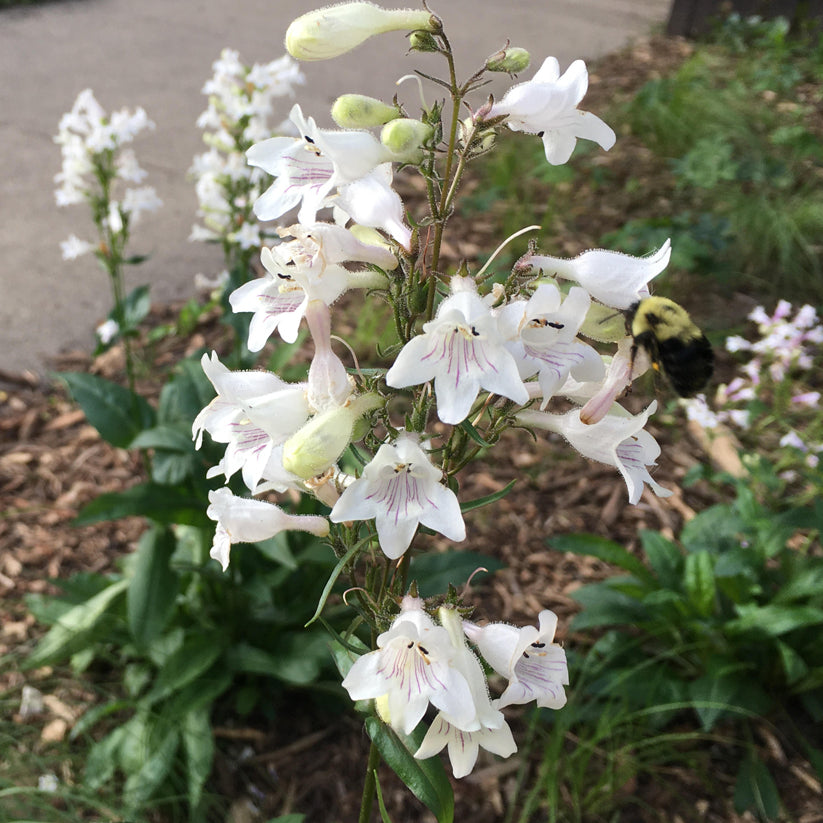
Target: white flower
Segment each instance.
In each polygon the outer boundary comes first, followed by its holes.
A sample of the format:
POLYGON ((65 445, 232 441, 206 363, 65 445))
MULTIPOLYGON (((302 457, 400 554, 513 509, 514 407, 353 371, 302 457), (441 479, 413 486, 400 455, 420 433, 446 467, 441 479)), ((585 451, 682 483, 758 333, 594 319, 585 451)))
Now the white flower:
POLYGON ((545 274, 577 282, 595 299, 608 306, 624 310, 649 294, 648 283, 665 269, 671 256, 671 244, 668 238, 660 249, 648 256, 642 258, 607 250, 591 250, 571 259, 529 254, 516 263, 519 270, 540 269, 545 274))
POLYGON ((399 30, 416 30, 435 31, 438 24, 435 18, 427 11, 407 9, 384 9, 370 2, 347 2, 314 10, 297 18, 289 25, 286 35, 286 49, 296 59, 308 61, 329 59, 347 53, 375 34, 399 30))
POLYGON ((517 747, 509 726, 505 721, 497 728, 484 727, 475 731, 467 732, 450 723, 439 713, 432 723, 414 756, 417 759, 426 759, 438 754, 446 745, 454 777, 459 779, 471 773, 477 760, 480 747, 505 759, 516 752, 517 747))
POLYGON ((408 549, 419 523, 457 541, 465 539, 465 527, 456 495, 441 482, 442 474, 432 463, 414 435, 410 433, 402 433, 393 444, 383 443, 372 460, 363 470, 363 475, 346 489, 335 505, 330 516, 332 522, 375 519, 381 549, 391 560, 400 557, 408 549))
POLYGON ((96 333, 101 342, 106 345, 112 341, 120 331, 119 324, 114 320, 110 318, 96 328, 96 333))
POLYGON ((71 234, 68 239, 60 242, 62 257, 63 260, 69 261, 91 252, 95 249, 94 244, 79 238, 74 234, 71 234))
POLYGON ((481 747, 503 757, 508 757, 516 751, 516 744, 496 701, 490 700, 485 676, 481 665, 475 654, 466 645, 463 628, 464 624, 456 611, 442 606, 438 613, 441 623, 448 633, 456 653, 453 664, 463 673, 471 692, 471 703, 476 712, 470 723, 463 722, 444 708, 438 713, 414 756, 418 759, 425 759, 438 753, 444 746, 448 746, 448 752, 455 778, 460 778, 470 773, 474 766, 481 747))
POLYGON ((685 399, 681 399, 680 405, 686 408, 687 420, 695 422, 703 428, 708 429, 716 428, 720 424, 720 420, 717 414, 710 409, 706 401, 705 395, 701 394, 693 398, 685 399))
POLYGON ((508 398, 519 404, 525 404, 530 396, 519 375, 517 365, 511 353, 506 349, 495 318, 486 304, 477 293, 471 280, 455 277, 451 280, 452 294, 441 303, 434 319, 423 326, 423 333, 415 337, 404 346, 386 376, 387 384, 397 389, 434 380, 438 416, 444 423, 457 424, 466 418, 481 388, 508 398))
POLYGON ((527 379, 537 373, 543 399, 541 408, 545 408, 570 374, 575 380, 583 382, 602 379, 604 372, 603 360, 596 350, 576 338, 591 302, 588 294, 583 288, 573 287, 563 301, 559 289, 553 284, 541 284, 528 301, 515 301, 501 308, 498 315, 503 333, 510 341, 506 346, 516 359, 521 378, 527 379), (507 334, 505 326, 512 329, 507 334))
POLYGON ((497 705, 501 708, 513 704, 523 704, 535 700, 540 707, 558 709, 567 703, 564 687, 569 681, 565 650, 553 641, 558 617, 548 609, 538 615, 539 628, 531 626, 519 628, 503 623, 494 623, 481 627, 467 621, 463 623, 464 632, 477 647, 483 657, 497 673, 506 678, 509 682, 497 705))
POLYGON ((644 412, 633 416, 617 406, 599 422, 587 424, 580 420, 580 409, 574 409, 562 415, 527 410, 517 413, 517 419, 525 425, 549 430, 563 435, 574 448, 586 457, 616 467, 620 472, 627 485, 630 503, 636 504, 640 499, 645 481, 658 496, 665 497, 672 493, 655 482, 649 473, 647 466, 654 466, 661 449, 653 437, 643 429, 649 417, 658 407, 654 400, 644 412))
POLYGON ((401 611, 389 629, 377 638, 377 649, 358 657, 343 682, 352 700, 377 699, 378 712, 393 728, 406 734, 411 733, 423 717, 429 703, 448 713, 455 722, 469 724, 476 719, 476 711, 470 687, 463 673, 455 667, 454 660, 457 652, 446 629, 435 624, 422 608, 422 601, 407 596, 401 605, 401 611))
POLYGON ((227 444, 225 455, 218 468, 210 470, 209 476, 223 472, 228 480, 240 468, 245 485, 253 491, 264 476, 275 447, 282 444, 305 423, 310 414, 303 384, 287 384, 271 372, 255 371, 231 372, 221 363, 213 351, 211 358, 205 353, 201 360, 203 369, 217 391, 217 396, 195 418, 192 429, 197 448, 201 446, 203 430, 208 431, 214 441, 227 444))
POLYGON ((335 205, 359 225, 383 230, 406 250, 410 250, 411 238, 411 231, 404 221, 404 206, 399 196, 392 188, 392 163, 383 163, 368 174, 356 181, 339 187, 337 196, 332 200, 335 205))
POLYGON ((577 109, 588 88, 588 76, 585 64, 582 60, 575 60, 561 77, 557 58, 547 57, 540 69, 530 81, 513 86, 489 111, 487 118, 505 115, 510 129, 540 135, 544 144, 546 159, 551 165, 565 164, 571 156, 578 138, 593 140, 606 150, 614 146, 615 132, 597 116, 577 109))
POLYGON ((38 790, 41 791, 51 793, 56 792, 59 786, 59 782, 58 779, 54 773, 49 772, 38 777, 38 790))
POLYGON ((290 515, 275 505, 262 501, 237 497, 227 487, 209 491, 209 505, 206 515, 217 521, 217 525, 210 556, 220 562, 224 572, 229 565, 231 544, 239 542, 256 542, 268 539, 282 531, 289 530, 305 531, 319 537, 329 535, 329 523, 324 517, 309 515, 290 515))
POLYGON ((319 129, 312 118, 305 119, 299 105, 295 104, 290 113, 290 119, 298 129, 300 138, 274 137, 252 146, 246 153, 248 164, 261 168, 278 179, 254 204, 254 214, 261 220, 274 220, 299 204, 298 221, 304 224, 314 223, 317 210, 323 207, 325 199, 336 187, 351 183, 365 176, 381 163, 390 159, 388 151, 371 133, 360 131, 335 131, 319 129))
POLYGON ((154 188, 149 186, 135 188, 130 188, 125 191, 123 199, 122 208, 123 212, 130 215, 133 223, 136 223, 142 212, 146 212, 155 211, 163 205, 162 200, 158 197, 154 188))
POLYGON ((230 303, 234 312, 254 312, 249 330, 248 349, 259 352, 276 329, 285 342, 293 343, 297 338, 300 323, 311 301, 316 300, 330 306, 348 287, 380 285, 386 281, 382 275, 371 272, 352 271, 343 266, 343 262, 365 262, 391 270, 397 263, 395 256, 386 248, 360 242, 347 229, 328 223, 319 223, 307 226, 295 225, 279 233, 294 235, 295 239, 261 251, 261 261, 268 272, 266 276, 242 285, 231 294, 230 303))

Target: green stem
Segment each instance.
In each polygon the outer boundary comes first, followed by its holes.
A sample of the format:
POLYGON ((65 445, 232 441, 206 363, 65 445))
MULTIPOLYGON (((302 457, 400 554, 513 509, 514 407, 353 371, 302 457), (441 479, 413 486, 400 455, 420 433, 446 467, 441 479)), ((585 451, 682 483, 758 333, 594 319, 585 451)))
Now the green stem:
POLYGON ((360 813, 358 819, 358 823, 368 823, 370 817, 375 795, 376 785, 375 773, 380 761, 380 755, 376 745, 372 740, 370 748, 361 803, 360 813))

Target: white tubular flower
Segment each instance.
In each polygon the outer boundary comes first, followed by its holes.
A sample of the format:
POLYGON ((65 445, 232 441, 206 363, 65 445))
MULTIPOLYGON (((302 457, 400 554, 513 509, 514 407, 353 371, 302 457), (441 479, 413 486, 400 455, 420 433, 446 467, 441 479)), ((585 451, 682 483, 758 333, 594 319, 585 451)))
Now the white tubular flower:
POLYGON ((411 242, 411 231, 404 221, 405 214, 402 200, 392 188, 392 163, 383 163, 363 178, 338 188, 338 193, 333 201, 334 205, 344 212, 359 225, 383 230, 406 250, 410 250, 411 242))
POLYGON ((659 250, 646 257, 638 257, 608 250, 591 250, 571 259, 528 254, 515 264, 518 270, 538 269, 549 275, 578 282, 595 299, 608 306, 622 310, 627 309, 642 298, 649 295, 648 283, 665 269, 671 256, 671 243, 668 238, 659 250))
POLYGON ((314 411, 321 412, 343 405, 353 393, 354 382, 349 376, 343 363, 331 348, 331 315, 329 307, 319 300, 311 300, 306 311, 306 318, 315 347, 315 351, 309 369, 307 384, 307 400, 314 411))
POLYGON ((587 424, 580 420, 580 409, 574 409, 562 415, 526 410, 517 414, 517 419, 525 425, 548 430, 563 435, 574 448, 584 456, 617 468, 626 482, 630 503, 635 504, 640 500, 645 482, 660 497, 668 497, 672 492, 662 487, 653 480, 647 467, 656 465, 655 461, 661 450, 653 436, 643 430, 648 419, 658 406, 654 400, 644 412, 633 416, 616 405, 608 415, 597 423, 587 424))
POLYGON ((418 759, 425 759, 435 755, 446 745, 454 774, 457 779, 472 772, 481 747, 503 757, 508 757, 516 751, 516 744, 502 714, 489 697, 485 676, 479 660, 467 646, 463 632, 463 621, 453 609, 442 607, 438 613, 441 623, 449 634, 453 646, 457 651, 453 664, 462 672, 471 691, 471 701, 476 713, 471 723, 465 723, 444 708, 438 713, 414 756, 418 759))
POLYGON ((275 505, 262 501, 237 497, 226 487, 209 492, 209 506, 206 513, 217 525, 210 556, 221 564, 224 572, 229 566, 231 544, 241 542, 256 542, 268 539, 285 530, 304 531, 319 537, 326 537, 329 532, 329 523, 324 517, 309 515, 290 515, 275 505))
POLYGON ((323 207, 325 199, 336 187, 351 183, 365 176, 381 163, 391 159, 388 150, 370 133, 363 131, 335 131, 318 129, 313 118, 305 118, 299 105, 295 104, 290 113, 290 119, 300 134, 300 138, 274 137, 252 146, 246 153, 248 164, 261 168, 278 179, 254 204, 254 213, 261 221, 274 220, 299 204, 298 221, 303 224, 313 224, 318 210, 323 207))
POLYGON ((349 2, 314 10, 294 20, 286 32, 286 50, 298 60, 311 61, 330 59, 351 51, 373 35, 398 30, 412 31, 421 30, 432 32, 438 30, 437 20, 429 12, 410 9, 384 9, 369 2, 349 2))
POLYGON ((204 353, 201 363, 204 371, 216 389, 218 395, 195 418, 192 429, 197 448, 201 446, 203 431, 208 431, 214 441, 227 444, 226 452, 217 471, 213 469, 209 474, 223 472, 228 480, 240 468, 245 485, 252 491, 257 487, 271 458, 274 447, 283 443, 307 421, 309 413, 304 384, 288 384, 272 373, 260 371, 230 372, 218 359, 213 351, 211 358, 204 353))
POLYGON ((592 140, 606 150, 613 146, 616 138, 613 130, 597 116, 577 109, 588 88, 588 76, 585 64, 582 60, 575 60, 561 77, 557 58, 547 57, 542 66, 531 80, 514 86, 489 111, 487 118, 505 115, 509 126, 512 130, 541 135, 544 144, 546 159, 551 165, 562 165, 568 161, 579 138, 592 140))
POLYGON ((538 706, 545 708, 559 709, 567 702, 564 688, 569 682, 565 650, 553 641, 557 624, 557 617, 551 610, 542 610, 538 617, 539 627, 529 626, 519 628, 503 623, 494 623, 481 627, 467 621, 463 623, 464 632, 477 647, 483 657, 495 671, 510 682, 497 703, 500 709, 513 704, 524 704, 535 700, 538 706))
POLYGON ((348 287, 376 287, 385 283, 384 275, 371 271, 353 271, 343 266, 343 262, 363 262, 389 269, 396 267, 397 259, 387 248, 359 241, 349 230, 333 224, 318 223, 307 226, 295 225, 280 231, 282 236, 293 235, 295 239, 261 251, 261 261, 268 272, 266 276, 242 285, 231 294, 230 303, 234 312, 253 312, 248 341, 249 351, 260 351, 274 331, 278 331, 285 342, 292 343, 297 339, 300 324, 311 300, 320 301, 329 307, 348 287))
POLYGON ((92 252, 95 248, 94 244, 79 238, 74 234, 71 234, 68 239, 60 243, 62 259, 66 261, 77 259, 79 257, 92 252))
POLYGON ((596 350, 576 338, 591 301, 587 291, 578 287, 573 287, 566 298, 562 299, 559 289, 553 284, 540 284, 528 302, 516 301, 501 308, 499 314, 501 330, 510 341, 507 346, 517 362, 521 378, 527 379, 537 373, 543 399, 541 408, 545 408, 569 376, 580 382, 600 380, 605 372, 602 358, 596 350))
POLYGON ((423 332, 407 343, 386 375, 387 384, 397 389, 434 380, 438 416, 444 423, 457 424, 466 418, 481 388, 508 398, 519 404, 525 404, 530 396, 519 375, 517 365, 511 353, 506 349, 495 318, 486 304, 476 291, 473 281, 455 277, 452 281, 452 294, 440 304, 435 318, 423 326, 423 332))
POLYGON ((405 597, 401 606, 401 611, 389 629, 377 638, 377 649, 357 659, 342 683, 349 693, 352 700, 376 699, 380 716, 397 731, 410 734, 423 717, 430 702, 460 723, 471 723, 476 715, 471 689, 464 675, 454 665, 456 650, 446 629, 436 625, 423 609, 420 599, 405 597))
POLYGON ((369 464, 364 468, 363 475, 345 490, 331 512, 330 519, 334 522, 375 519, 380 547, 389 559, 397 559, 408 549, 419 523, 455 541, 462 541, 466 535, 464 523, 456 495, 441 482, 442 474, 431 462, 415 435, 403 432, 393 444, 383 444, 369 464))

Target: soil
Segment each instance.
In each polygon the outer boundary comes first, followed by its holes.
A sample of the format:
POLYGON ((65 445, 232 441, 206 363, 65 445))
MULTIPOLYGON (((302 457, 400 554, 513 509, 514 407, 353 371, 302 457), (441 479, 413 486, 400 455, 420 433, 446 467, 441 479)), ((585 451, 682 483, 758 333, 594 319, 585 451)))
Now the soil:
MULTIPOLYGON (((598 561, 549 550, 545 541, 553 535, 584 532, 605 536, 632 550, 642 529, 658 529, 671 538, 694 513, 717 501, 717 492, 707 485, 681 486, 689 469, 712 458, 677 417, 662 414, 651 429, 664 447, 654 479, 676 493, 665 501, 646 491, 638 506, 627 506, 625 485, 616 471, 573 454, 562 442, 543 437, 535 443, 522 432, 509 432, 488 461, 479 464, 461 482, 461 495, 470 500, 497 491, 516 478, 518 490, 492 506, 470 514, 465 549, 498 557, 506 567, 488 580, 478 579, 473 586, 475 618, 529 624, 541 609, 550 608, 560 616, 560 640, 570 645, 581 641, 566 630, 577 607, 571 595, 581 584, 599 579, 615 571, 598 561)), ((125 489, 142 478, 138 456, 104 443, 57 383, 40 384, 31 374, 0 374, 0 563, 0 656, 28 647, 42 632, 25 609, 24 594, 56 591, 50 580, 83 571, 105 572, 134 547, 144 524, 135 518, 77 528, 71 523, 78 510, 102 492, 125 489)), ((292 811, 304 813, 309 823, 356 819, 369 742, 356 716, 327 717, 308 709, 292 711, 277 728, 241 727, 228 722, 216 730, 219 750, 212 789, 233 801, 227 820, 251 822, 292 811)), ((735 751, 719 742, 703 757, 704 774, 678 768, 621 787, 617 793, 635 801, 623 821, 743 821, 732 809, 735 751)), ((602 112, 606 103, 626 98, 648 79, 668 72, 691 51, 683 40, 656 38, 603 60, 592 68, 587 108, 602 112)), ((539 761, 517 756, 500 763, 482 756, 473 774, 455 785, 459 819, 490 823, 504 819, 519 768, 534 773, 539 761)), ((769 767, 778 775, 789 819, 810 823, 823 821, 823 798, 808 763, 798 753, 785 751, 777 737, 764 727, 761 742, 771 754, 769 767)), ((573 254, 596 245, 600 235, 622 224, 630 207, 619 184, 581 196, 575 206, 573 240, 552 253, 573 254), (595 195, 598 207, 585 209, 595 195)), ((225 332, 213 316, 204 319, 190 338, 167 337, 143 350, 158 375, 199 346, 222 349, 225 332)), ((600 160, 618 174, 639 176, 653 209, 667 206, 653 175, 663 174, 638 142, 629 136, 600 160)), ((494 212, 481 220, 456 220, 452 233, 461 243, 443 250, 451 263, 497 245, 494 212)), ((384 767, 379 774, 385 802, 394 823, 433 820, 384 767)), ((118 380, 122 375, 122 351, 117 347, 97 359, 79 351, 55 357, 53 370, 88 371, 118 380)), ((147 326, 169 322, 177 316, 178 306, 155 307, 147 326)), ((14 670, 5 674, 5 688, 20 686, 24 675, 14 670)), ((160 384, 149 379, 138 389, 151 399, 156 396, 160 384)), ((525 734, 525 715, 509 716, 517 737, 525 734)), ((649 396, 629 397, 636 410, 648 404, 649 396)), ((738 297, 736 313, 743 317, 750 303, 738 297)))

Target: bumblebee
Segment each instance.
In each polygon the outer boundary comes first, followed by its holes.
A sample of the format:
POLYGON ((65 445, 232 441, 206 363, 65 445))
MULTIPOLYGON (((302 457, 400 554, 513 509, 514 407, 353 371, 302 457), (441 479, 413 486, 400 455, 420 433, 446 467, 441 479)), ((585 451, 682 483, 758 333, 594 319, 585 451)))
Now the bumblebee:
POLYGON ((686 310, 670 299, 656 296, 643 299, 630 306, 626 313, 627 330, 634 340, 632 351, 632 362, 638 349, 645 349, 651 361, 653 368, 664 373, 675 392, 681 396, 688 397, 695 395, 705 387, 712 375, 714 366, 714 357, 712 347, 705 335, 692 321, 686 310))

